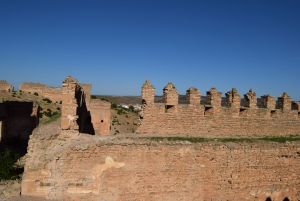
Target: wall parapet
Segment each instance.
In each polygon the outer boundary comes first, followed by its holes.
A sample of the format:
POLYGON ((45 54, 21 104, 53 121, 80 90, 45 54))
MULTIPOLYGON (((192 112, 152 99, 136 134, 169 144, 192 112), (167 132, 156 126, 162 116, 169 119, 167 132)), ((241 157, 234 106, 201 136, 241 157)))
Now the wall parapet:
POLYGON ((165 134, 212 135, 279 135, 300 134, 300 104, 292 100, 286 92, 276 99, 269 95, 265 95, 259 98, 256 97, 256 93, 251 89, 245 94, 243 100, 235 87, 226 93, 225 97, 214 87, 207 92, 202 102, 199 89, 193 87, 187 90, 186 99, 187 97, 187 104, 179 104, 178 99, 178 93, 174 84, 170 82, 163 90, 164 98, 161 103, 156 103, 152 102, 148 105, 149 97, 154 97, 154 88, 149 81, 142 86, 142 96, 144 105, 142 113, 141 126, 138 128, 137 133, 146 134, 165 134), (151 92, 149 93, 147 87, 151 85, 151 92), (192 108, 187 106, 193 106, 192 108))

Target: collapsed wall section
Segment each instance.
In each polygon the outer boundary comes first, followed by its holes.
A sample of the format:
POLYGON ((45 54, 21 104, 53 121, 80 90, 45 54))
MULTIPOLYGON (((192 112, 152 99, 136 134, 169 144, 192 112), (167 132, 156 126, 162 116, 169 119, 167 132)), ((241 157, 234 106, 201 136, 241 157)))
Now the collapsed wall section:
POLYGON ((257 100, 255 92, 251 90, 242 99, 235 88, 226 93, 226 97, 223 102, 221 94, 214 88, 207 92, 206 100, 204 104, 200 104, 200 92, 194 88, 190 88, 187 92, 187 99, 188 104, 178 104, 178 97, 175 86, 169 83, 164 89, 164 103, 154 103, 154 88, 148 80, 142 87, 143 110, 141 114, 141 124, 136 132, 140 134, 163 135, 185 135, 208 136, 247 136, 270 135, 291 135, 300 133, 300 111, 298 102, 292 102, 291 98, 285 93, 275 101, 275 98, 271 96, 264 96, 257 100))
MULTIPOLYGON (((50 199, 67 200, 96 200, 134 200, 163 200, 167 201, 182 200, 190 201, 225 200, 253 200, 264 201, 269 197, 273 200, 282 200, 286 197, 290 200, 299 200, 300 178, 300 154, 299 143, 278 144, 274 143, 230 143, 226 144, 208 143, 193 144, 181 143, 170 143, 140 142, 136 139, 132 141, 127 140, 122 142, 118 141, 101 142, 94 138, 88 141, 79 137, 74 142, 83 141, 82 145, 70 145, 57 152, 50 151, 46 153, 56 153, 43 164, 35 166, 27 160, 22 184, 22 194, 50 199)), ((64 144, 70 144, 69 140, 64 144)))

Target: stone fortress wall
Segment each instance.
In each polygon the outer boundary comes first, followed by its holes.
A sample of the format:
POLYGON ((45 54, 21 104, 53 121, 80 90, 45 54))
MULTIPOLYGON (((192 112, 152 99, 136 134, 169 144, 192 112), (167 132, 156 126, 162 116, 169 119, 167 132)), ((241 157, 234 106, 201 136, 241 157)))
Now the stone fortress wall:
POLYGON ((51 87, 44 84, 39 83, 25 82, 20 85, 19 89, 25 92, 36 93, 37 93, 40 95, 50 99, 57 102, 61 101, 61 88, 57 87, 51 87))
POLYGON ((170 82, 163 90, 163 103, 154 103, 155 90, 149 81, 146 81, 142 87, 143 110, 141 114, 141 126, 138 128, 137 133, 144 134, 167 135, 226 136, 256 136, 279 135, 291 135, 300 133, 300 102, 293 102, 287 93, 283 93, 276 101, 274 97, 267 95, 257 99, 256 93, 251 90, 242 99, 237 90, 233 89, 226 93, 226 97, 222 98, 221 93, 214 88, 207 92, 206 97, 202 97, 198 89, 194 88, 188 89, 186 94, 187 104, 178 104, 178 93, 174 85, 170 82))
POLYGON ((5 80, 0 80, 0 91, 12 92, 11 91, 13 90, 13 86, 10 84, 5 80))
MULTIPOLYGON (((164 136, 160 140, 143 134, 128 136, 113 136, 105 137, 94 135, 85 135, 80 133, 98 132, 110 118, 109 103, 89 99, 90 85, 80 85, 77 80, 69 76, 63 81, 62 92, 62 108, 61 127, 56 130, 38 127, 30 138, 21 187, 22 194, 47 199, 74 201, 90 200, 129 201, 133 200, 196 201, 226 200, 289 201, 299 200, 300 178, 300 150, 299 141, 290 141, 286 143, 278 143, 266 141, 240 142, 227 142, 211 141, 207 142, 167 141, 164 136), (104 119, 93 116, 101 117, 99 112, 104 110, 104 119), (94 108, 102 108, 98 112, 94 112, 94 108)), ((199 136, 206 135, 236 136, 241 135, 283 135, 299 133, 299 103, 293 103, 286 93, 276 101, 273 97, 265 96, 258 100, 254 92, 250 90, 242 101, 235 89, 226 94, 226 98, 222 102, 221 94, 214 89, 210 90, 202 101, 199 91, 194 88, 190 88, 187 93, 188 104, 178 104, 178 94, 174 85, 170 83, 164 90, 164 103, 154 103, 154 87, 147 81, 142 88, 143 106, 142 123, 138 131, 145 134, 169 135, 178 136, 182 134, 199 136)), ((100 131, 99 135, 106 135, 100 131)))
POLYGON ((71 138, 63 138, 64 134, 60 133, 60 138, 52 142, 52 147, 42 146, 48 142, 30 140, 30 154, 26 162, 25 171, 22 182, 22 194, 49 199, 71 201, 82 201, 86 200, 93 201, 103 200, 112 201, 130 201, 134 200, 157 201, 221 201, 225 200, 236 201, 244 200, 253 201, 296 201, 300 199, 300 173, 300 152, 299 143, 234 143, 177 143, 142 141, 136 138, 123 140, 100 139, 96 136, 78 135, 70 134, 71 138), (36 161, 35 157, 40 157, 40 161, 36 161), (41 148, 43 153, 37 154, 41 148), (43 161, 43 156, 48 158, 43 161), (50 153, 46 157, 44 153, 50 153))

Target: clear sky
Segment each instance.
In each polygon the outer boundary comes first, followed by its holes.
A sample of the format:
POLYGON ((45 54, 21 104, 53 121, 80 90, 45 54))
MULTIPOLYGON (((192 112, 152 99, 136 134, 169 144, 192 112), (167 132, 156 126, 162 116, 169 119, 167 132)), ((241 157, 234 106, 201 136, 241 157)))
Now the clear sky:
POLYGON ((66 75, 72 75, 80 81, 93 83, 93 94, 122 95, 139 95, 141 84, 148 78, 156 88, 156 93, 161 94, 163 88, 169 80, 173 82, 182 95, 190 86, 198 87, 203 95, 210 87, 214 86, 224 93, 235 86, 242 95, 252 88, 260 95, 269 94, 277 96, 286 90, 293 98, 300 101, 300 0, 294 0, 219 0, 199 0, 195 1, 187 0, 176 1, 152 0, 94 0, 35 0, 0 0, 0 79, 5 79, 17 86, 22 81, 42 82, 54 86, 59 86, 66 75))

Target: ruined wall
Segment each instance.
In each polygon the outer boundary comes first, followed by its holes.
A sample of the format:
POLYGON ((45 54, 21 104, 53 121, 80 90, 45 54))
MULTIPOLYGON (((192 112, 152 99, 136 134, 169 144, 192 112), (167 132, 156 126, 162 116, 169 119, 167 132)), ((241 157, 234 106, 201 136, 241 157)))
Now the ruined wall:
POLYGON ((62 98, 62 105, 61 112, 62 110, 61 119, 61 129, 66 130, 79 130, 79 126, 77 122, 78 118, 77 111, 78 106, 78 102, 80 102, 82 97, 77 97, 76 94, 78 94, 80 89, 78 84, 76 80, 69 76, 63 81, 63 82, 61 98, 62 98))
POLYGON ((57 102, 61 101, 61 88, 50 87, 44 84, 38 83, 25 83, 27 82, 20 84, 20 90, 24 91, 25 92, 35 93, 35 92, 42 96, 43 96, 57 102))
POLYGON ((5 80, 0 80, 0 93, 2 91, 11 92, 13 89, 12 85, 10 84, 5 80))
POLYGON ((93 99, 95 100, 91 100, 90 104, 91 116, 92 123, 96 134, 101 135, 108 135, 110 134, 111 118, 111 104, 108 102, 103 101, 98 99, 93 99))
POLYGON ((61 128, 64 130, 73 130, 78 131, 82 133, 94 134, 99 135, 109 135, 110 133, 111 113, 110 109, 112 104, 101 100, 91 100, 90 95, 91 85, 87 84, 78 84, 80 83, 69 75, 63 82, 62 91, 62 105, 61 128))
MULTIPOLYGON (((152 200, 177 201, 246 200, 252 200, 265 201, 268 196, 274 201, 281 201, 285 198, 295 201, 300 199, 299 191, 300 187, 300 148, 299 143, 278 144, 274 143, 229 143, 225 144, 211 143, 195 144, 140 141, 136 139, 123 141, 101 141, 91 135, 89 140, 80 136, 71 142, 64 140, 64 146, 60 143, 57 147, 66 146, 58 150, 51 148, 51 152, 44 149, 43 153, 55 153, 45 162, 38 165, 34 157, 29 155, 22 182, 22 194, 51 199, 66 200, 86 200, 95 201, 102 200, 113 201, 152 200), (78 141, 85 142, 78 146, 78 141)), ((30 153, 35 152, 30 149, 30 153)))
POLYGON ((178 104, 178 97, 175 86, 169 83, 168 85, 164 90, 164 103, 154 103, 153 99, 154 95, 154 89, 149 81, 142 87, 143 109, 141 116, 141 126, 137 129, 137 133, 143 134, 164 135, 162 134, 172 135, 176 135, 180 134, 185 135, 223 136, 238 135, 244 136, 249 135, 253 136, 258 135, 287 135, 300 133, 300 116, 299 103, 293 102, 289 96, 285 93, 275 101, 275 98, 270 96, 264 96, 257 100, 255 92, 251 90, 246 94, 242 100, 236 89, 233 89, 226 94, 226 98, 222 100, 221 93, 214 88, 207 92, 205 99, 204 104, 200 104, 200 93, 197 89, 192 88, 187 91, 187 99, 188 104, 178 104), (171 96, 166 89, 167 87, 172 89, 171 96))

